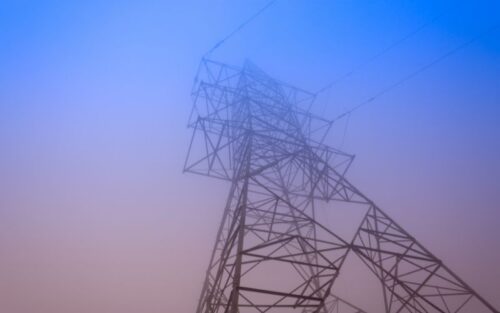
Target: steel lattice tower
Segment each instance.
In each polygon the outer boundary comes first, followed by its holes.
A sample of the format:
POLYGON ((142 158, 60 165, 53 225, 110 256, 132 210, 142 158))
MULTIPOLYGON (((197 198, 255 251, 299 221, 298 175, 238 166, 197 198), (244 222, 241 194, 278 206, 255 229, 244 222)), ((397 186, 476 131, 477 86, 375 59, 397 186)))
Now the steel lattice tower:
POLYGON ((344 176, 354 157, 322 143, 331 126, 331 121, 310 113, 310 108, 315 98, 314 94, 273 79, 249 62, 239 68, 208 60, 202 60, 193 90, 194 104, 189 124, 194 131, 184 169, 185 171, 225 180, 231 183, 229 194, 197 308, 197 313, 301 312, 305 313, 320 312, 325 313, 342 312, 360 313, 364 311, 332 294, 332 288, 349 251, 358 256, 381 282, 385 312, 422 312, 465 313, 498 312, 431 253, 349 182, 344 176), (326 204, 334 207, 338 203, 348 203, 366 213, 353 238, 342 238, 315 220, 316 207, 326 204))

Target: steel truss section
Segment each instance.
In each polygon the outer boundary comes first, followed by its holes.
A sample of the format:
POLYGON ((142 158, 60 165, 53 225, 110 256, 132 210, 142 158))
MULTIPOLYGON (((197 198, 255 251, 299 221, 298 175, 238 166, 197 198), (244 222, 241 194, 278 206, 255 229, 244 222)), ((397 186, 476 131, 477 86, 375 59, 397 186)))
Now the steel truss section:
POLYGON ((345 174, 353 160, 353 156, 323 144, 332 122, 309 112, 316 95, 271 78, 249 61, 241 68, 203 59, 193 89, 194 106, 188 125, 194 130, 184 168, 184 171, 230 181, 231 187, 197 308, 197 313, 301 312, 306 313, 365 313, 361 309, 332 293, 332 289, 350 250, 359 257, 381 281, 386 312, 428 312, 459 313, 498 312, 345 179, 345 174), (342 238, 316 220, 315 215, 319 203, 334 205, 339 202, 349 203, 368 211, 353 239, 342 238))
POLYGON ((382 282, 386 312, 492 312, 497 312, 493 307, 477 294, 464 282, 438 259, 380 209, 373 204, 368 211, 353 241, 353 250, 382 282))

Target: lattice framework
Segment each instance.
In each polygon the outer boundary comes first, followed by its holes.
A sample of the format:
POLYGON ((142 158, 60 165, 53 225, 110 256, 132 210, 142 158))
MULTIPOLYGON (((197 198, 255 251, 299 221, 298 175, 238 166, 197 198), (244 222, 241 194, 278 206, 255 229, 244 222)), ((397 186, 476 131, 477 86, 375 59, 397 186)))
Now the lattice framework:
POLYGON ((314 115, 309 111, 316 95, 271 78, 248 61, 242 69, 203 59, 193 88, 194 106, 188 125, 194 130, 184 171, 230 181, 231 187, 196 313, 299 312, 360 313, 365 311, 331 293, 349 251, 358 256, 380 281, 386 313, 407 312, 477 313, 497 311, 346 179, 345 174, 353 160, 353 156, 323 144, 332 124, 329 120, 314 115), (353 204, 366 213, 353 238, 342 238, 316 220, 315 216, 318 205, 326 203, 332 206, 340 202, 353 204))

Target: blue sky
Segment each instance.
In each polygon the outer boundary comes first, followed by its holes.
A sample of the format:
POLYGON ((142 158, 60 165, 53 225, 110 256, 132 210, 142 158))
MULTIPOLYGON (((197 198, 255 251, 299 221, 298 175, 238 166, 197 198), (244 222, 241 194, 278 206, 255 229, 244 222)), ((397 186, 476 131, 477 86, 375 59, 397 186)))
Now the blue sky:
MULTIPOLYGON (((0 283, 0 294, 7 295, 0 307, 5 312, 104 312, 193 312, 228 185, 181 173, 191 130, 185 129, 191 105, 190 90, 200 57, 216 43, 267 2, 263 1, 223 1, 3 1, 0 5, 0 157, 0 246, 5 256, 0 262, 0 273, 7 278, 0 283)), ((495 30, 351 115, 343 149, 357 156, 348 178, 497 306, 500 256, 498 203, 500 164, 500 29, 495 30)), ((213 59, 238 65, 248 58, 276 78, 313 91, 350 71, 423 24, 440 17, 417 34, 354 73, 319 98, 316 108, 329 118, 359 103, 500 21, 500 3, 496 1, 279 1, 212 54, 213 59)), ((329 143, 338 146, 347 120, 340 120, 329 143)))

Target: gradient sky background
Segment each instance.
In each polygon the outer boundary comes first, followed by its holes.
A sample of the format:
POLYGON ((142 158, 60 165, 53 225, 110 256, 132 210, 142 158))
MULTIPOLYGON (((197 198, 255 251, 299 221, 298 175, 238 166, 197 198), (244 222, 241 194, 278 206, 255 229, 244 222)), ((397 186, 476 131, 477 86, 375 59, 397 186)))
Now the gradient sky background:
MULTIPOLYGON (((263 1, 1 1, 0 12, 0 311, 7 313, 193 313, 229 185, 206 178, 181 173, 191 131, 185 128, 191 106, 190 89, 200 57, 214 44, 267 2, 263 1)), ((500 308, 500 182, 500 33, 498 29, 352 115, 343 149, 358 156, 347 177, 495 306, 500 308)), ((354 105, 500 21, 499 1, 280 1, 214 53, 212 58, 238 65, 247 57, 273 76, 312 91, 347 72, 435 16, 442 16, 415 36, 335 86, 318 104, 328 118, 354 105)), ((340 123, 336 135, 345 127, 340 123)), ((340 144, 333 138, 329 144, 340 144)))

